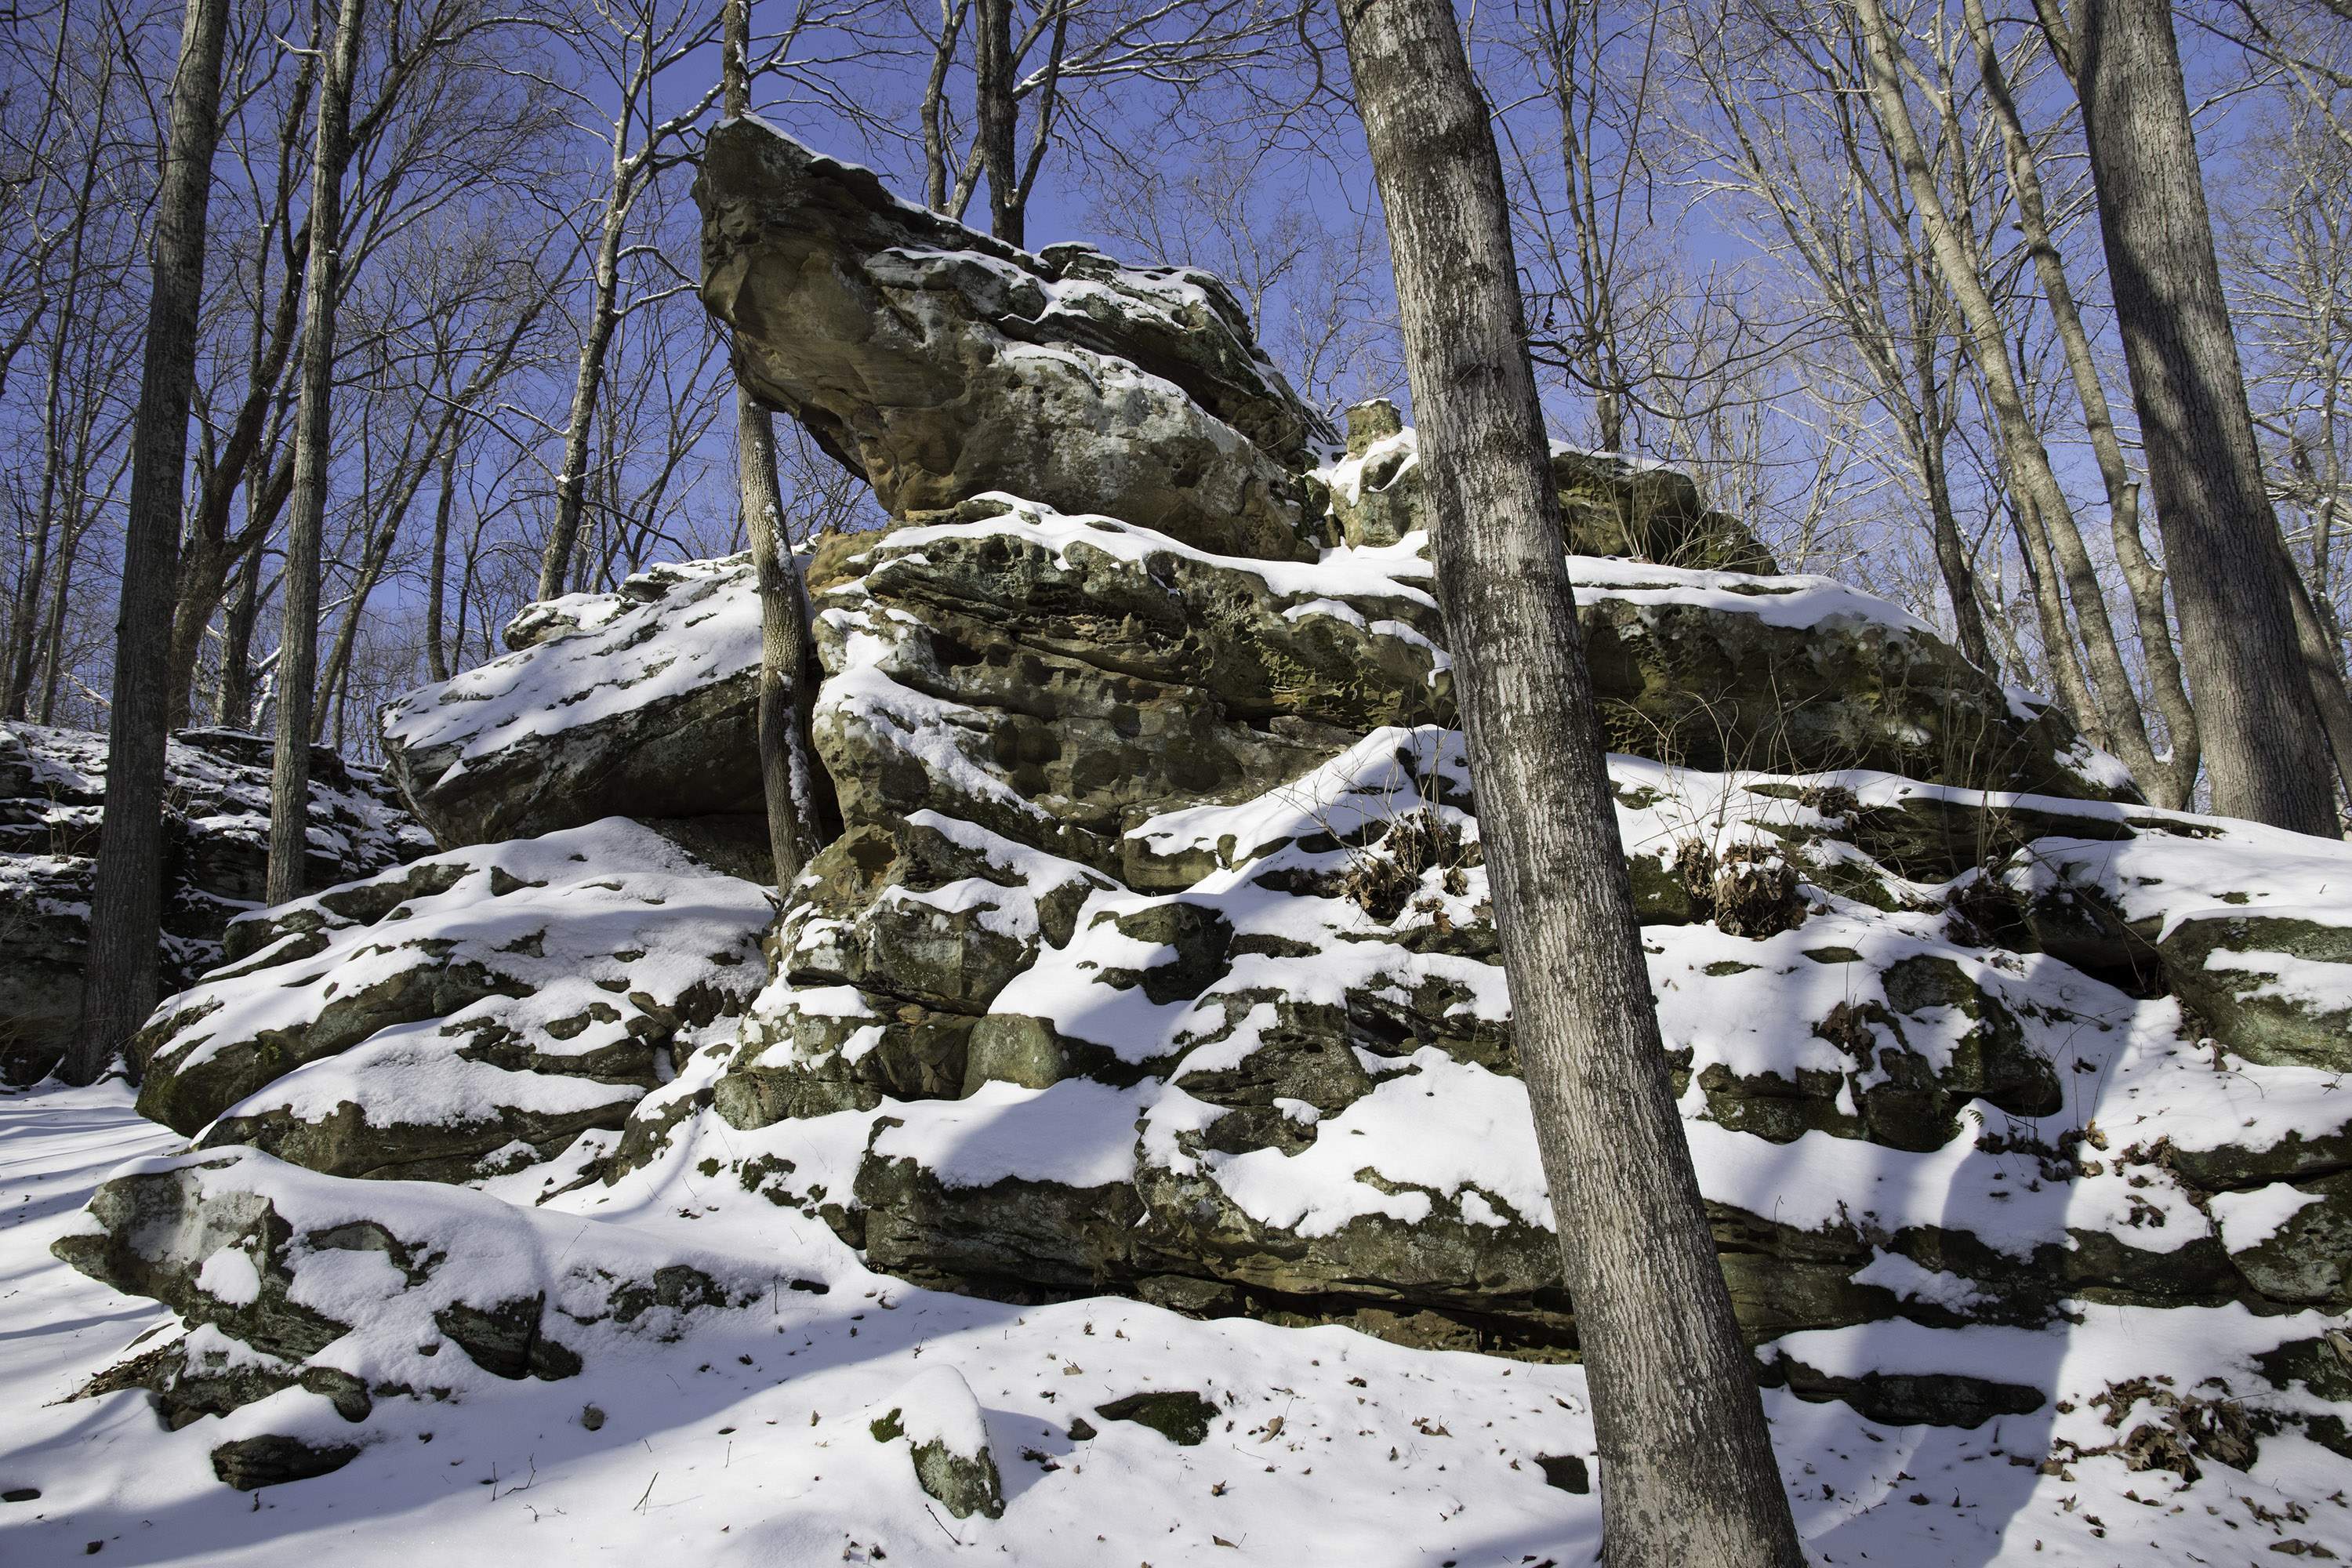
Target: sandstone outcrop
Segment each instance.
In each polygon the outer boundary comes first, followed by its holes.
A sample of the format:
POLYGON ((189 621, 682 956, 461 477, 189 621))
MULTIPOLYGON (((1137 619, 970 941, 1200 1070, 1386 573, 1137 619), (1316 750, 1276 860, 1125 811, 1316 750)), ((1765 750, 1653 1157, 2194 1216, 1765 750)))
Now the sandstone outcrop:
POLYGON ((703 213, 703 300, 733 331, 738 369, 753 391, 797 418, 898 517, 940 509, 992 489, 1068 508, 1102 510, 1205 548, 1253 557, 1312 558, 1305 489, 1299 478, 1323 429, 1255 344, 1243 310, 1218 279, 1191 268, 1123 268, 1083 246, 1055 247, 1034 257, 896 199, 869 171, 824 157, 752 120, 734 120, 713 130, 695 191, 703 213))

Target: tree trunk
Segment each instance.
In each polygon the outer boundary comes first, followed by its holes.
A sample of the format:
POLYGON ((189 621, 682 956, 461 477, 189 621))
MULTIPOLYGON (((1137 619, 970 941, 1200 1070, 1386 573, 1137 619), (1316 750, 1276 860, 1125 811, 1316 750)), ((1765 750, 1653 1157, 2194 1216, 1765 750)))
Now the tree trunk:
POLYGON ((2296 632, 2285 557, 2263 481, 2242 375, 2221 284, 2169 7, 2161 0, 2084 0, 2079 34, 2081 101, 2114 299, 2140 422, 2216 811, 2319 836, 2340 837, 2331 763, 2296 632))
POLYGON ((1016 246, 1024 245, 1024 218, 1016 171, 1017 108, 1011 33, 1012 0, 979 0, 975 39, 978 150, 990 189, 991 231, 993 237, 1016 246))
POLYGON ((1693 1568, 1793 1568, 1803 1562, 1669 1084, 1563 552, 1560 518, 1525 331, 1499 159, 1450 5, 1444 0, 1341 0, 1340 18, 1390 233, 1411 384, 1435 526, 1437 595, 1448 633, 1515 1025, 1593 1400, 1609 1563, 1693 1568))
POLYGON ((118 1054, 156 1001, 164 865, 163 797, 167 705, 163 646, 153 631, 171 613, 214 154, 217 141, 219 81, 229 0, 188 0, 154 225, 150 308, 139 402, 132 428, 132 465, 116 630, 117 651, 110 721, 107 788, 91 906, 81 1020, 58 1074, 68 1082, 90 1083, 118 1054))
POLYGON ((2170 762, 2147 781, 2157 804, 2177 809, 2189 805, 2199 770, 2200 747, 2195 712, 2189 700, 2165 605, 2164 578, 2146 551, 2138 521, 2138 486, 2130 477, 2091 342, 2050 226, 2035 152, 2010 88, 1982 0, 1963 0, 1963 16, 1977 51, 1979 73, 2000 126, 2020 225, 2061 342, 2109 504, 2110 526, 2117 562, 2134 605, 2149 690, 2170 734, 2170 762))
POLYGON ((924 143, 927 204, 933 212, 947 212, 950 201, 950 152, 945 120, 947 79, 971 0, 941 0, 941 28, 920 107, 924 143))
POLYGON ((2007 451, 2013 482, 2021 486, 2045 532, 2081 631, 2097 710, 2076 714, 2086 726, 2095 723, 2105 733, 2102 743, 2114 750, 2135 776, 2153 785, 2160 774, 2096 575, 2008 356, 2007 332, 1983 281, 1977 258, 1948 209, 1913 121, 1896 57, 1897 38, 1878 0, 1853 0, 1864 53, 1864 77, 1873 115, 1904 174, 1932 258, 1961 315, 1967 344, 1996 416, 1999 438, 2007 451))
POLYGON ((543 554, 536 593, 541 600, 564 595, 582 520, 593 425, 610 343, 618 322, 617 295, 619 262, 626 225, 626 205, 617 171, 593 270, 590 328, 581 348, 556 491, 556 513, 543 554))
POLYGON ((278 699, 276 716, 266 902, 274 906, 302 897, 305 881, 312 710, 317 661, 318 605, 326 494, 335 320, 334 301, 341 224, 341 185, 350 153, 350 108, 365 0, 341 0, 331 52, 321 88, 313 162, 310 260, 305 284, 305 321, 294 452, 295 464, 282 600, 282 628, 276 674, 278 699))
MULTIPOLYGON (((819 792, 824 776, 815 759, 811 722, 814 697, 805 586, 785 533, 772 417, 738 379, 736 388, 740 495, 761 614, 761 658, 758 687, 758 748, 775 881, 780 894, 786 892, 823 844, 819 792)), ((729 0, 723 15, 723 110, 731 118, 748 112, 748 0, 729 0)))
POLYGON ((244 731, 253 723, 253 672, 250 659, 251 641, 260 608, 261 551, 257 543, 242 560, 236 573, 236 588, 224 616, 220 675, 212 710, 213 723, 244 731))
POLYGON ((443 451, 428 575, 425 636, 428 674, 435 682, 450 679, 451 668, 445 643, 444 618, 448 535, 454 509, 456 464, 459 443, 453 439, 443 451))

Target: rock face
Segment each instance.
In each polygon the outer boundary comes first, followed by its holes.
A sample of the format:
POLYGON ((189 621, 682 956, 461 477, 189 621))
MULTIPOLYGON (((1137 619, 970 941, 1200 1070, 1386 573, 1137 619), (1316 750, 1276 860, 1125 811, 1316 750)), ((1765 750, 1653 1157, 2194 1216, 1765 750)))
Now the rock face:
POLYGON ((1074 510, 1100 510, 1203 547, 1247 556, 1312 558, 1301 473, 1320 427, 1254 343, 1242 309, 1215 278, 1189 268, 1124 269, 1084 246, 1056 247, 1033 257, 895 199, 870 172, 822 156, 752 120, 733 120, 713 130, 695 191, 703 213, 704 301, 733 331, 739 369, 757 394, 801 420, 826 450, 866 480, 894 516, 946 508, 982 491, 1002 490, 1074 510))
MULTIPOLYGON (((1692 479, 1672 469, 1553 443, 1550 466, 1561 498, 1568 548, 1572 554, 1630 557, 1669 565, 1769 575, 1779 571, 1769 552, 1739 521, 1703 506, 1692 479)), ((1340 543, 1386 546, 1432 525, 1418 459, 1417 437, 1389 401, 1377 399, 1349 409, 1347 455, 1316 476, 1327 492, 1340 543)))
MULTIPOLYGON (((0 884, 8 910, 0 970, 0 1083, 29 1083, 45 1075, 60 1057, 79 1019, 90 892, 103 804, 107 751, 103 736, 13 721, 0 728, 0 884)), ((261 737, 224 730, 193 730, 175 734, 167 746, 163 983, 175 990, 218 962, 226 924, 259 903, 266 875, 270 743, 261 737)), ((320 889, 424 854, 432 845, 377 773, 347 764, 337 752, 313 748, 308 884, 320 889)))
POLYGON ((491 848, 455 851, 238 921, 228 932, 229 963, 161 1006, 131 1047, 143 1069, 140 1110, 208 1146, 247 1143, 330 1174, 461 1180, 545 1158, 590 1128, 617 1128, 636 1098, 653 1086, 677 1035, 740 1009, 764 980, 757 942, 772 914, 761 889, 709 870, 637 824, 620 818, 491 848))
POLYGON ((509 656, 394 700, 382 716, 390 773, 440 845, 453 848, 580 826, 622 810, 659 826, 675 823, 689 847, 742 844, 756 859, 766 832, 756 762, 756 679, 761 624, 746 557, 662 568, 628 579, 618 595, 584 595, 529 607, 509 629, 509 656))

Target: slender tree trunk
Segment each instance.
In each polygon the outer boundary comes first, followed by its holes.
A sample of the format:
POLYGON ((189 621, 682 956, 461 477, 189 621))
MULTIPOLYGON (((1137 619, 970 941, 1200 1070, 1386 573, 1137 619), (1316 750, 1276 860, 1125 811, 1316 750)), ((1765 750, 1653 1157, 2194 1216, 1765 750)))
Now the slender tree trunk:
MULTIPOLYGON (((320 700, 344 689, 359 628, 365 615, 367 603, 377 586, 398 534, 399 513, 379 531, 366 550, 328 659, 319 679, 320 700)), ((318 741, 323 731, 323 706, 313 716, 312 739, 318 741)), ((340 704, 337 710, 337 745, 340 750, 342 724, 340 704)))
POLYGON ((1853 0, 1864 47, 1864 85, 1875 121, 1904 173, 1932 258, 1960 313, 1970 356, 1979 372, 2016 483, 2022 486, 2047 536, 2081 631, 2097 707, 2076 717, 2105 731, 2105 741, 2136 776, 2153 786, 2161 775, 2095 574, 2008 357, 2008 337, 1969 244, 1950 214, 1913 121, 1896 55, 1897 40, 1879 0, 1853 0))
POLYGON ((2218 264, 2169 7, 2163 0, 2084 0, 2079 34, 2081 101, 2120 335, 2124 341, 2171 580, 2189 686, 2197 702, 2215 811, 2315 835, 2339 837, 2333 768, 2297 636, 2287 563, 2266 489, 2218 264))
POLYGON ((425 635, 428 674, 436 682, 449 679, 452 671, 445 645, 444 618, 448 537, 454 508, 456 463, 459 443, 452 439, 442 454, 428 578, 425 635))
POLYGON ((619 261, 626 226, 626 207, 618 171, 608 205, 592 276, 592 297, 588 333, 582 345, 566 431, 564 451, 556 488, 556 512, 545 549, 536 592, 540 599, 562 596, 573 562, 583 509, 590 446, 607 353, 619 320, 617 302, 619 261))
POLYGON ((976 54, 976 107, 980 156, 990 188, 991 230, 993 237, 1018 247, 1024 244, 1024 220, 1016 170, 1017 108, 1012 42, 1012 0, 977 0, 976 54))
POLYGON ((950 151, 945 121, 947 77, 954 58, 959 37, 971 0, 941 0, 941 28, 921 104, 925 160, 927 205, 937 213, 950 210, 950 151))
POLYGON ((1952 504, 1948 474, 1939 434, 1928 432, 1928 445, 1922 466, 1929 502, 1935 547, 1940 574, 1953 610, 1957 639, 1964 658, 1998 679, 2000 667, 1990 647, 1976 591, 1974 573, 1952 504))
POLYGON ((2170 737, 2170 762, 2147 781, 2158 804, 2176 809, 2188 805, 2199 770, 2200 750, 2196 717, 2189 701, 2166 610, 2164 579, 2145 549, 2138 521, 2138 485, 2131 479, 2089 336, 2050 225, 2037 158, 2011 89, 1982 0, 1963 0, 1963 16, 1976 50, 1979 73, 2001 131, 2019 222, 2065 357, 2108 502, 2116 556, 2132 600, 2149 689, 2170 737))
MULTIPOLYGON (((805 586, 785 533, 772 415, 756 401, 739 378, 735 386, 740 504, 753 562, 762 630, 758 696, 758 748, 775 880, 780 893, 789 889, 808 860, 821 848, 820 768, 815 759, 811 724, 814 697, 805 586)), ((748 112, 748 0, 729 0, 723 15, 723 103, 731 118, 748 112)))
POLYGON ((157 999, 165 847, 163 820, 167 708, 163 643, 152 633, 171 612, 213 160, 217 141, 219 83, 229 0, 188 0, 154 224, 150 307, 139 403, 133 421, 131 474, 116 630, 116 661, 110 719, 107 788, 91 907, 80 1023, 58 1074, 68 1082, 92 1082, 116 1057, 157 999))
POLYGON ((1435 527, 1437 593, 1449 637, 1520 1054, 1588 1371, 1600 1451, 1607 1561, 1617 1568, 1793 1568, 1803 1562, 1672 1094, 1612 805, 1602 740, 1561 546, 1560 519, 1525 330, 1499 155, 1447 0, 1341 0, 1340 17, 1391 237, 1408 366, 1435 527))
POLYGON ((2344 787, 2347 800, 2352 798, 2352 694, 2347 692, 2334 639, 2290 560, 2286 575, 2298 641, 2313 700, 2322 724, 2329 753, 2334 762, 2337 782, 2344 787))
POLYGON ((340 0, 331 50, 321 85, 313 163, 310 258, 305 285, 305 322, 294 452, 295 465, 282 601, 283 626, 276 671, 278 699, 276 715, 266 901, 275 906, 299 898, 304 891, 320 563, 325 510, 335 327, 335 282, 341 237, 341 184, 350 153, 350 110, 365 0, 340 0))
POLYGON ((43 633, 45 649, 41 697, 37 710, 37 721, 45 725, 53 721, 58 693, 66 660, 64 642, 75 566, 89 521, 83 512, 82 499, 78 495, 65 515, 57 571, 43 633))

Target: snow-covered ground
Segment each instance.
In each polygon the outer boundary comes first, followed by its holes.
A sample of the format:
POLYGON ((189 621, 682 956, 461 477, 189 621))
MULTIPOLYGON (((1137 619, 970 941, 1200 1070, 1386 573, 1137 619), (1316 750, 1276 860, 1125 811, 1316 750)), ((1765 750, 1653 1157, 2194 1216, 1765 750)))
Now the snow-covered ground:
MULTIPOLYGON (((0 1504, 0 1563, 47 1565, 93 1553, 113 1563, 412 1564, 422 1552, 457 1561, 644 1561, 683 1552, 698 1563, 1008 1561, 1027 1564, 1224 1563, 1569 1564, 1592 1561, 1599 1539, 1597 1496, 1549 1486, 1538 1459, 1592 1454, 1580 1369, 1402 1348, 1338 1328, 1288 1330, 1246 1321, 1198 1321, 1118 1298, 1027 1309, 922 1291, 870 1272, 822 1226, 744 1189, 726 1167, 769 1154, 826 1166, 825 1119, 734 1132, 715 1121, 615 1188, 584 1187, 538 1209, 533 1229, 563 1228, 591 1254, 607 1225, 688 1254, 724 1254, 772 1289, 751 1306, 695 1310, 674 1342, 637 1340, 559 1381, 478 1379, 451 1403, 379 1400, 360 1457, 333 1475, 247 1495, 220 1485, 207 1459, 224 1425, 211 1416, 167 1433, 137 1391, 67 1403, 68 1394, 173 1317, 72 1272, 47 1251, 116 1163, 175 1152, 173 1135, 136 1117, 119 1084, 79 1091, 46 1087, 0 1100, 0 1492, 39 1496, 0 1504), (925 1395, 919 1375, 952 1365, 977 1396, 1007 1498, 1003 1517, 952 1519, 918 1488, 905 1436, 878 1442, 870 1423, 925 1395), (1189 1447, 1095 1408, 1133 1392, 1196 1391, 1219 1408, 1205 1442, 1189 1447)), ((2103 1423, 2085 1397, 2127 1373, 2223 1364, 2249 1326, 2241 1310, 2093 1308, 2052 1331, 1974 1329, 1988 1370, 2045 1369, 2058 1405, 1969 1428, 1874 1426, 1846 1407, 1767 1393, 1776 1443, 1810 1552, 1821 1563, 2254 1563, 2352 1556, 2352 1466, 2290 1431, 2265 1436, 2251 1472, 2208 1463, 2194 1481, 2106 1456, 2042 1470, 2053 1437, 2103 1423)), ((1898 1362, 1913 1325, 1884 1324, 1838 1334, 1872 1367, 1898 1362)), ((420 1206, 463 1195, 419 1184, 420 1206)))

